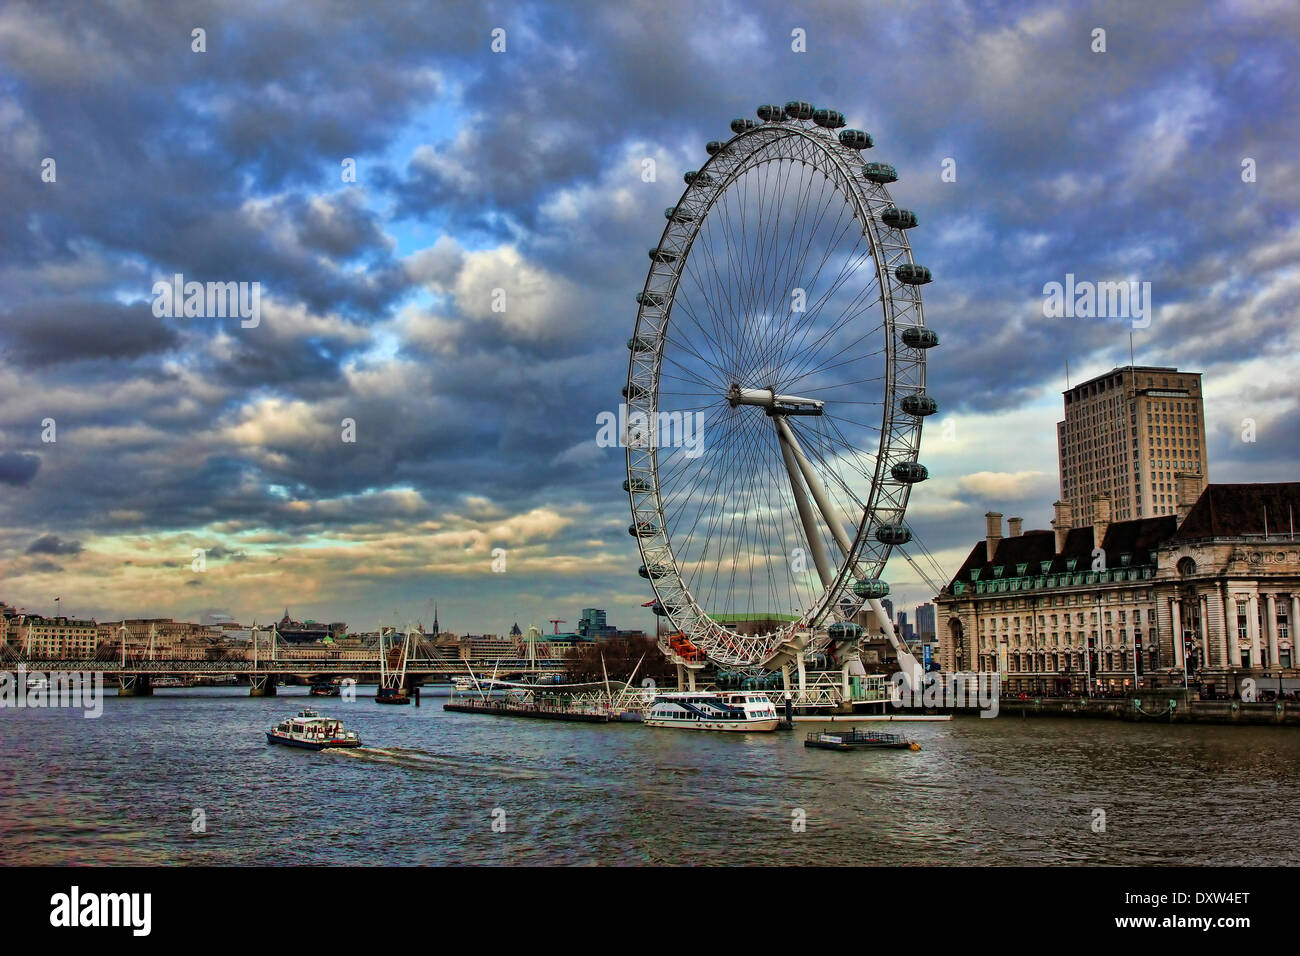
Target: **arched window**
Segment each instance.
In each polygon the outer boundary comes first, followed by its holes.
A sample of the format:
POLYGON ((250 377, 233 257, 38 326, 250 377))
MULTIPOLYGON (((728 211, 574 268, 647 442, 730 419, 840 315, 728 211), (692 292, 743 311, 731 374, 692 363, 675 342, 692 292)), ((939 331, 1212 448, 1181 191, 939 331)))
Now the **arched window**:
POLYGON ((1190 556, 1186 556, 1178 560, 1176 567, 1177 571, 1181 576, 1186 577, 1195 574, 1197 570, 1196 562, 1190 556))

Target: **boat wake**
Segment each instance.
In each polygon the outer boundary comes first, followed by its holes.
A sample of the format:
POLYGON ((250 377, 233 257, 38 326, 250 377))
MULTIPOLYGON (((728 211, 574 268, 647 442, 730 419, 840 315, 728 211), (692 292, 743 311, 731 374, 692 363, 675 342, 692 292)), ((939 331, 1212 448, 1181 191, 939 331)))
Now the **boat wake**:
POLYGON ((548 774, 502 763, 479 764, 475 758, 464 755, 443 755, 412 748, 394 747, 390 748, 362 746, 358 748, 331 750, 322 752, 341 759, 426 772, 448 773, 453 772, 461 776, 475 776, 495 778, 530 779, 544 779, 548 774))

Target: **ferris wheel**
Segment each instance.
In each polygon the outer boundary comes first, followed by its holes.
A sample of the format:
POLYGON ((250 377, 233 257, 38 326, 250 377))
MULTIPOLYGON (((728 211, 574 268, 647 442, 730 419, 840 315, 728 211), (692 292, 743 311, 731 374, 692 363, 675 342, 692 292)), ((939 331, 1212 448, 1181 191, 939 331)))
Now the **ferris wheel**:
POLYGON ((930 270, 913 262, 906 231, 918 224, 914 213, 894 205, 885 186, 898 178, 892 165, 863 161, 873 137, 845 126, 843 114, 796 101, 758 107, 758 120, 734 119, 731 138, 707 143, 708 161, 684 175, 686 186, 653 250, 632 338, 625 397, 627 481, 632 524, 658 614, 666 617, 692 655, 728 667, 776 669, 812 652, 856 660, 857 643, 874 622, 911 669, 917 664, 897 638, 880 602, 890 590, 882 575, 891 550, 912 538, 903 520, 911 487, 929 475, 917 459, 923 419, 938 409, 926 390, 926 354, 939 340, 924 324, 920 287, 931 280, 930 270))

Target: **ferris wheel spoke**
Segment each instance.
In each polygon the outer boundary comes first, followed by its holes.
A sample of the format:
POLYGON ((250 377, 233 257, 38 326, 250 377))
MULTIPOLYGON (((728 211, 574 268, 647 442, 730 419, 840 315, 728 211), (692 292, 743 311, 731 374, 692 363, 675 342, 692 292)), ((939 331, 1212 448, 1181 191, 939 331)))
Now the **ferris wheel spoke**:
POLYGON ((806 362, 814 360, 817 353, 824 344, 833 340, 838 333, 866 312, 882 301, 878 289, 873 294, 873 286, 867 286, 861 290, 842 308, 841 313, 828 327, 817 335, 811 343, 807 343, 808 336, 821 316, 829 296, 814 303, 814 307, 809 310, 800 326, 797 343, 793 334, 790 336, 788 350, 792 355, 804 354, 806 362))
MULTIPOLYGON (((823 364, 854 347, 857 343, 872 335, 882 335, 884 330, 882 323, 864 331, 860 338, 841 347, 837 353, 821 359, 821 353, 834 336, 874 303, 870 303, 861 310, 843 315, 834 326, 818 336, 813 342, 801 346, 801 358, 791 362, 790 376, 786 383, 797 382, 807 375, 816 373, 819 369, 819 359, 823 364)), ((886 346, 859 354, 853 357, 858 362, 887 355, 886 346)))
MULTIPOLYGON (((711 340, 707 340, 713 348, 713 358, 706 357, 681 336, 674 327, 670 326, 668 331, 665 335, 664 346, 672 345, 674 352, 679 348, 690 356, 696 357, 703 366, 717 374, 719 380, 725 379, 728 373, 720 364, 721 359, 717 344, 711 340)), ((695 325, 703 331, 701 325, 690 308, 683 303, 683 310, 695 325)), ((683 367, 687 367, 674 354, 665 356, 664 360, 683 367)))
MULTIPOLYGON (((717 359, 717 364, 692 351, 699 359, 712 367, 717 367, 724 377, 733 373, 726 366, 726 357, 730 351, 729 347, 723 344, 721 337, 716 337, 706 330, 690 301, 689 289, 685 296, 675 301, 674 307, 681 306, 709 345, 717 359)), ((710 303, 706 293, 701 292, 701 297, 705 299, 703 313, 710 317, 711 323, 716 328, 717 322, 712 320, 718 310, 710 303)))
MULTIPOLYGON (((787 283, 792 287, 802 288, 806 297, 810 294, 820 273, 821 266, 834 247, 834 239, 823 241, 824 250, 822 262, 814 272, 811 278, 807 278, 807 262, 827 214, 834 205, 837 194, 833 188, 827 189, 830 180, 823 179, 821 186, 821 195, 826 198, 818 203, 816 219, 812 220, 796 245, 798 252, 797 258, 792 257, 788 262, 788 276, 787 283)), ((847 218, 848 224, 853 222, 852 216, 847 218)), ((804 317, 807 319, 806 303, 804 317)), ((784 349, 780 349, 779 355, 784 353, 784 349)))

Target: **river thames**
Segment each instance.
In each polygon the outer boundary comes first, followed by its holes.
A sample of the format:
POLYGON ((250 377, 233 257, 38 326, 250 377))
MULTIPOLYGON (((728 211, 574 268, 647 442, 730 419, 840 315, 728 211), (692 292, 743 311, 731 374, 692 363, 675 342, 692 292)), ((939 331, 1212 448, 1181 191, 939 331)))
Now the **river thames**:
POLYGON ((923 750, 838 753, 803 748, 804 723, 793 733, 734 735, 648 729, 636 724, 585 725, 445 713, 442 698, 426 693, 421 708, 378 707, 369 698, 309 700, 303 688, 282 688, 280 697, 250 699, 245 688, 158 690, 153 698, 106 698, 99 720, 68 710, 0 710, 0 843, 7 864, 653 864, 850 865, 1161 864, 1262 865, 1300 862, 1288 822, 1300 815, 1300 733, 1284 728, 1134 724, 1104 720, 1003 717, 889 725, 919 740, 923 750), (308 703, 361 733, 363 749, 320 753, 268 746, 263 731, 308 703), (197 809, 204 815, 204 832, 193 832, 197 809))

